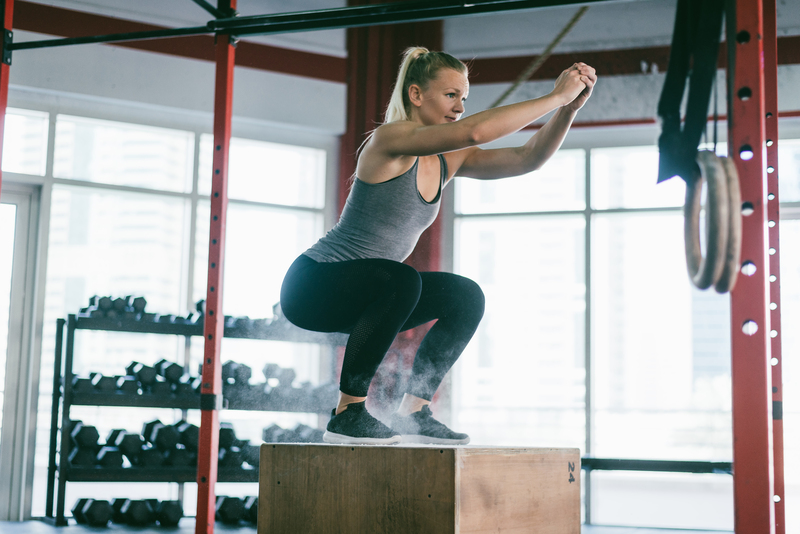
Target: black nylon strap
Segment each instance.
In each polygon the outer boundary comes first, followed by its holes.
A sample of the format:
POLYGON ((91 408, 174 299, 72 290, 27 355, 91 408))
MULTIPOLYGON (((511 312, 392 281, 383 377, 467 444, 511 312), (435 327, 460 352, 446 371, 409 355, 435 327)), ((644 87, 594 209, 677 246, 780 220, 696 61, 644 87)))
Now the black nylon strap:
POLYGON ((722 20, 725 0, 678 0, 674 30, 668 70, 658 107, 658 113, 662 120, 662 133, 659 139, 659 183, 678 175, 690 184, 699 176, 699 169, 696 163, 697 148, 705 128, 712 85, 715 78, 722 20), (687 75, 690 79, 685 124, 681 131, 680 106, 684 95, 687 75))

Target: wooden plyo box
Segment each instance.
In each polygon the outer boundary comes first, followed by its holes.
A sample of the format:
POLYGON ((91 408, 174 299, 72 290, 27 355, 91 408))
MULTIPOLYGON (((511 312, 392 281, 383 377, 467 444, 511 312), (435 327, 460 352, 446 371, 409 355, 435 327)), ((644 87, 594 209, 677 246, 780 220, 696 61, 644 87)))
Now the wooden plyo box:
POLYGON ((463 534, 472 533, 535 534, 580 534, 580 458, 579 449, 443 447, 413 446, 369 446, 265 444, 261 446, 258 523, 258 534, 463 534))

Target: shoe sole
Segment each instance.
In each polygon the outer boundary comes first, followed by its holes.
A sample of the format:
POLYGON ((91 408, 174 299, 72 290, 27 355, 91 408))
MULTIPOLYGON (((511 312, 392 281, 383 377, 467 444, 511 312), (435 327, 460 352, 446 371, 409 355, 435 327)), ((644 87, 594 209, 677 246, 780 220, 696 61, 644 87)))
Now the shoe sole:
POLYGON ((455 439, 437 438, 421 435, 402 435, 402 443, 419 444, 451 445, 465 445, 469 443, 470 439, 469 437, 457 440, 455 439))
POLYGON ((325 443, 336 444, 348 444, 371 445, 387 445, 400 443, 403 438, 399 435, 395 435, 388 438, 380 438, 354 437, 326 431, 323 436, 323 440, 325 443))

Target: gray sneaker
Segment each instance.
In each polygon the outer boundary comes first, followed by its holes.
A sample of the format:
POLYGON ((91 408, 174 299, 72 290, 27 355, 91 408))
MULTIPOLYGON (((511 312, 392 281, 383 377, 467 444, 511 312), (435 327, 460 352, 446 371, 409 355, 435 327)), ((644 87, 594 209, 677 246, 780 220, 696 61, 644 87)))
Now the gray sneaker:
POLYGON ((467 434, 454 432, 445 425, 433 418, 430 408, 426 405, 419 411, 406 416, 393 415, 391 421, 391 428, 401 434, 404 443, 434 444, 445 445, 464 445, 469 443, 470 439, 467 434))
POLYGON ((370 444, 375 445, 400 443, 401 439, 400 435, 369 414, 365 407, 365 402, 349 404, 346 409, 336 416, 335 408, 332 412, 332 417, 327 426, 327 430, 323 436, 323 442, 337 444, 370 444))

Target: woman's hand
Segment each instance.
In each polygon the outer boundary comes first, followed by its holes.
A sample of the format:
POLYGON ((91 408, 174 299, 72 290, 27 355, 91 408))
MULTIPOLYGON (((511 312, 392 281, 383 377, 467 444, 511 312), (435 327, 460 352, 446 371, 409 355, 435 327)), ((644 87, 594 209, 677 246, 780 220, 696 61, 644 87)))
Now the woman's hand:
POLYGON ((578 62, 561 73, 557 79, 552 94, 560 98, 562 106, 566 105, 575 100, 582 91, 586 88, 586 83, 582 80, 582 76, 578 62))
POLYGON ((558 87, 558 83, 561 78, 571 71, 573 77, 577 76, 585 87, 570 101, 564 106, 568 111, 576 112, 582 108, 591 95, 597 79, 595 69, 584 63, 576 63, 561 75, 556 82, 556 87, 558 87))

